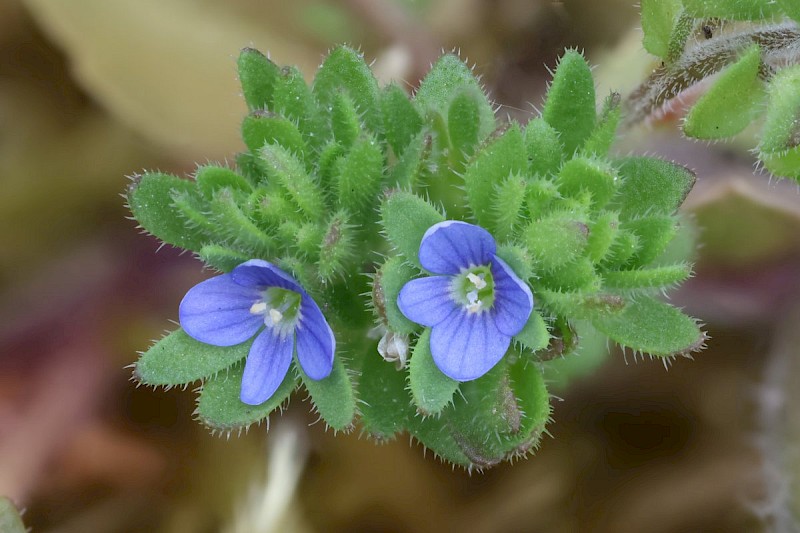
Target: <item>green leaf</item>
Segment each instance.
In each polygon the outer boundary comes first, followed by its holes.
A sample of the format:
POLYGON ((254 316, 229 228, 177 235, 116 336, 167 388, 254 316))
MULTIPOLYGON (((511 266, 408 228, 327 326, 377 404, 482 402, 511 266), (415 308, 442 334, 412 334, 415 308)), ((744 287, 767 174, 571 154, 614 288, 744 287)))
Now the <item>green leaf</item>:
POLYGON ((797 122, 797 117, 800 112, 800 64, 782 69, 771 79, 768 90, 768 100, 766 116, 762 130, 759 146, 759 157, 770 171, 777 175, 800 179, 800 149, 798 149, 798 138, 800 138, 800 129, 797 122))
POLYGON ((356 140, 361 132, 361 124, 358 111, 351 97, 346 92, 338 92, 334 97, 331 109, 331 127, 335 141, 345 148, 350 148, 356 140))
POLYGON ((424 332, 420 335, 412 353, 409 366, 409 384, 413 401, 419 412, 425 416, 438 414, 446 407, 452 403, 454 393, 459 387, 459 383, 442 373, 433 360, 430 349, 430 340, 431 332, 430 328, 426 328, 424 332))
POLYGON ((660 288, 673 286, 687 279, 691 274, 691 266, 685 263, 655 267, 630 270, 612 271, 608 271, 603 274, 604 287, 615 289, 660 288))
MULTIPOLYGON (((353 225, 349 224, 349 215, 343 211, 339 211, 330 218, 322 229, 324 230, 321 241, 315 241, 319 252, 319 261, 318 265, 320 278, 325 281, 330 281, 337 275, 345 275, 347 270, 352 268, 353 261, 357 259, 356 240, 356 230, 353 225)), ((299 243, 302 251, 302 238, 299 243)))
POLYGON ((330 131, 326 126, 317 101, 305 81, 300 71, 294 67, 284 67, 281 72, 281 76, 276 83, 274 94, 274 111, 295 123, 300 131, 307 146, 313 149, 320 149, 330 137, 330 131))
POLYGON ((621 221, 650 213, 671 214, 681 205, 696 181, 696 175, 684 167, 658 159, 646 157, 629 157, 621 160, 618 170, 622 180, 612 205, 619 209, 621 221))
POLYGON ((559 189, 565 196, 578 197, 585 192, 589 192, 591 196, 592 207, 596 210, 603 208, 616 192, 619 179, 615 170, 603 160, 595 158, 576 157, 566 162, 562 167, 558 176, 557 182, 559 189))
POLYGON ((560 60, 546 98, 542 118, 558 132, 566 154, 571 155, 580 148, 595 128, 596 114, 596 100, 594 82, 589 65, 579 52, 569 49, 560 60))
POLYGON ((553 270, 563 266, 573 261, 583 253, 589 233, 587 224, 580 220, 576 220, 572 212, 555 212, 532 222, 523 233, 523 241, 529 251, 534 262, 545 270, 553 270))
POLYGON ((384 164, 383 152, 375 139, 369 137, 358 140, 348 153, 337 161, 336 168, 336 188, 339 205, 350 212, 365 219, 372 215, 373 211, 365 208, 379 193, 383 176, 384 164))
POLYGON ((538 283, 539 285, 555 289, 567 289, 577 291, 594 292, 600 289, 602 281, 596 270, 593 262, 587 257, 581 256, 570 262, 563 264, 556 269, 541 271, 538 283))
POLYGON ((280 73, 280 68, 260 52, 252 48, 245 48, 241 50, 237 63, 239 78, 246 103, 250 110, 265 110, 272 108, 274 87, 280 73))
POLYGON ((256 111, 245 118, 242 124, 242 137, 247 147, 252 151, 256 153, 267 144, 276 144, 280 145, 292 154, 303 157, 307 150, 303 137, 294 122, 281 116, 259 111, 256 111))
POLYGON ((425 132, 420 132, 407 145, 400 156, 396 164, 392 168, 388 180, 388 185, 405 190, 411 190, 415 185, 420 175, 424 170, 424 166, 431 149, 431 135, 425 132))
POLYGON ((795 0, 777 0, 778 4, 785 14, 796 21, 800 22, 800 4, 795 0))
POLYGON ((587 257, 594 262, 600 262, 607 256, 616 238, 619 227, 619 216, 617 212, 613 211, 605 211, 598 214, 590 226, 586 249, 587 257))
POLYGON ((454 465, 458 465, 469 470, 474 464, 467 456, 453 436, 451 425, 447 417, 430 417, 414 416, 409 419, 408 430, 422 445, 433 452, 435 456, 454 465))
POLYGON ((763 110, 763 101, 766 93, 764 84, 758 75, 761 63, 761 52, 758 45, 752 45, 738 61, 724 70, 710 89, 694 105, 684 121, 683 129, 687 136, 702 139, 720 139, 736 135, 748 126, 763 110))
POLYGON ((528 181, 525 200, 529 212, 532 219, 539 219, 549 212, 556 202, 561 196, 557 186, 554 181, 537 177, 528 181))
POLYGON ((540 296, 544 307, 550 311, 561 316, 568 316, 572 319, 599 317, 617 313, 625 307, 625 300, 617 294, 605 293, 588 293, 577 291, 551 290, 539 287, 536 294, 540 296))
POLYGON ((4 497, 0 497, 0 531, 7 533, 26 533, 26 529, 18 512, 9 499, 4 497))
POLYGON ((356 412, 356 402, 352 384, 349 377, 347 369, 341 357, 335 357, 331 374, 326 378, 319 380, 310 379, 304 372, 295 355, 295 365, 299 372, 303 385, 309 393, 316 409, 322 419, 333 429, 337 431, 346 431, 351 429, 356 412))
POLYGON ((626 221, 622 225, 623 229, 630 231, 638 237, 638 248, 634 256, 633 261, 636 265, 643 266, 652 262, 664 251, 678 230, 678 220, 675 216, 659 215, 638 218, 626 221))
POLYGON ((526 281, 533 277, 533 272, 531 266, 532 261, 528 250, 521 246, 512 244, 499 244, 495 255, 505 262, 520 279, 526 281))
POLYGON ((420 329, 418 325, 406 318, 401 312, 397 304, 397 298, 400 291, 405 284, 418 275, 418 271, 409 265, 401 257, 392 257, 385 262, 375 274, 372 287, 372 301, 373 307, 379 318, 391 331, 404 334, 414 334, 420 329))
POLYGON ((334 104, 337 95, 340 91, 344 91, 350 96, 358 112, 363 115, 365 123, 375 133, 381 132, 382 126, 382 119, 379 106, 379 91, 377 82, 370 69, 365 62, 362 54, 348 47, 342 46, 334 49, 325 60, 316 74, 313 85, 313 92, 323 109, 330 109, 334 104))
POLYGON ((543 177, 554 175, 561 166, 564 156, 564 149, 559 137, 559 132, 541 118, 536 118, 529 121, 525 129, 525 147, 529 162, 529 175, 534 176, 538 175, 543 177))
POLYGON ((773 0, 682 0, 688 14, 696 18, 719 18, 732 20, 757 21, 773 17, 780 14, 780 7, 773 0))
POLYGON ((643 33, 643 45, 648 52, 663 59, 667 59, 669 51, 669 43, 673 28, 682 9, 681 0, 641 0, 641 22, 643 33))
POLYGON ((516 403, 521 415, 519 429, 516 434, 509 436, 514 448, 507 453, 507 459, 527 453, 533 447, 538 446, 539 441, 551 414, 550 399, 542 372, 537 365, 533 364, 524 357, 520 357, 517 361, 510 366, 508 373, 510 380, 510 386, 516 398, 516 403))
POLYGON ((581 152, 587 155, 604 156, 608 153, 616 139, 617 135, 617 131, 622 115, 620 94, 613 92, 605 99, 602 112, 595 128, 585 142, 581 152))
POLYGON ((475 158, 465 171, 464 178, 469 205, 479 225, 491 231, 495 229, 492 200, 495 184, 512 174, 523 175, 527 169, 528 162, 521 132, 517 124, 513 124, 509 129, 483 149, 475 158))
POLYGON ((252 341, 229 347, 221 347, 203 343, 192 338, 181 329, 177 329, 157 342, 149 349, 141 355, 135 366, 134 378, 141 383, 152 386, 171 386, 182 385, 213 376, 246 357, 249 351, 252 341))
POLYGON ((276 180, 286 192, 292 201, 308 219, 315 220, 320 218, 324 213, 324 199, 317 183, 307 172, 303 164, 298 158, 285 148, 277 144, 267 144, 260 151, 261 156, 265 163, 269 176, 276 180))
POLYGON ((183 193, 195 197, 199 197, 195 183, 171 175, 160 173, 147 173, 134 179, 127 191, 127 201, 133 215, 139 224, 147 231, 168 244, 196 251, 200 249, 208 239, 207 233, 202 228, 192 224, 177 214, 174 206, 173 197, 176 193, 183 193))
POLYGON ((229 168, 212 165, 209 165, 198 168, 195 177, 198 189, 206 199, 211 199, 216 191, 225 188, 247 192, 251 192, 252 188, 248 181, 243 177, 229 168))
POLYGON ((794 179, 800 181, 800 145, 784 151, 769 153, 760 153, 759 157, 762 161, 766 169, 776 176, 781 176, 794 179))
POLYGON ((252 258, 246 255, 236 251, 232 250, 220 245, 213 244, 202 247, 198 254, 199 258, 207 265, 222 272, 231 272, 236 266, 252 258))
POLYGON ((404 256, 407 261, 421 269, 418 257, 419 247, 424 233, 433 225, 444 220, 443 216, 429 203, 414 194, 402 191, 397 191, 389 193, 381 205, 382 222, 389 242, 404 256))
POLYGON ((541 314, 534 310, 531 314, 523 329, 518 334, 513 337, 513 340, 522 344, 527 349, 533 352, 546 348, 549 343, 550 335, 547 325, 541 314))
POLYGON ((240 432, 255 423, 259 423, 268 418, 271 413, 281 407, 295 389, 297 384, 295 377, 289 372, 274 394, 265 402, 256 406, 249 405, 240 401, 240 395, 244 364, 240 363, 233 366, 225 372, 221 372, 205 382, 200 393, 196 413, 199 420, 213 431, 227 433, 234 431, 240 432))
POLYGON ((649 297, 642 297, 628 304, 621 312, 594 319, 592 323, 595 328, 619 344, 637 351, 656 356, 667 356, 684 355, 701 349, 707 337, 699 328, 695 320, 674 307, 649 297))
POLYGON ((359 381, 359 396, 361 400, 361 416, 360 420, 365 432, 374 439, 381 441, 389 440, 405 428, 411 409, 406 385, 405 372, 396 369, 395 365, 383 360, 376 351, 365 356, 361 377, 359 381))
POLYGON ((460 156, 460 161, 466 161, 475 151, 478 145, 483 139, 481 135, 481 111, 486 101, 486 96, 479 88, 471 86, 464 86, 452 98, 447 112, 448 130, 451 146, 460 156))
POLYGON ((230 189, 222 189, 215 193, 209 205, 211 216, 218 231, 226 236, 226 241, 251 257, 268 256, 271 252, 275 251, 278 245, 275 238, 261 230, 247 214, 243 212, 236 199, 230 189))
POLYGON ((499 240, 505 240, 510 239, 517 229, 522 218, 526 189, 526 182, 521 176, 511 175, 496 184, 491 198, 492 202, 491 206, 494 213, 494 237, 499 240))
POLYGON ((393 83, 383 89, 381 96, 381 105, 383 120, 383 127, 386 138, 394 153, 398 157, 405 152, 407 146, 411 143, 413 138, 419 134, 422 129, 423 122, 416 108, 404 90, 396 84, 393 83))
MULTIPOLYGON (((448 53, 440 58, 422 81, 414 97, 415 101, 423 111, 433 110, 439 112, 448 108, 453 95, 465 87, 477 89, 483 94, 479 83, 468 66, 457 57, 448 53)), ((495 120, 493 108, 484 94, 480 104, 479 139, 486 138, 495 128, 495 120)))

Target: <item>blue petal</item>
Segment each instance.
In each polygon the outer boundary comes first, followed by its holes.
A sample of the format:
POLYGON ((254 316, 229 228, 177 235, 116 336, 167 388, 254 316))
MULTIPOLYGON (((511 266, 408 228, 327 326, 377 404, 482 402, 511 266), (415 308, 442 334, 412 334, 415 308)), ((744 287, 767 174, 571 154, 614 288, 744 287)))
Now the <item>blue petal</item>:
POLYGON ((476 379, 484 375, 502 359, 510 344, 511 337, 503 334, 496 328, 493 318, 488 312, 470 313, 463 309, 457 309, 439 324, 433 327, 430 340, 431 354, 436 365, 444 374, 457 381, 468 381, 476 379))
POLYGON ((487 265, 496 250, 496 244, 490 233, 481 227, 459 221, 448 220, 434 225, 427 230, 422 239, 419 252, 419 262, 426 270, 438 274, 457 274, 463 269, 472 266, 487 265))
POLYGON ((409 320, 427 327, 431 327, 439 323, 447 317, 457 306, 450 293, 450 286, 453 278, 446 276, 432 276, 413 280, 405 284, 398 295, 397 303, 400 310, 409 320))
POLYGON ((498 329, 504 334, 512 336, 520 332, 526 323, 532 311, 534 304, 532 292, 526 283, 518 277, 508 265, 501 259, 495 256, 492 259, 491 270, 494 281, 494 291, 495 299, 491 313, 494 317, 498 329))
POLYGON ((231 273, 234 281, 239 284, 246 287, 256 287, 261 289, 274 286, 291 290, 302 293, 304 292, 300 285, 288 274, 269 262, 257 259, 253 259, 243 263, 235 268, 231 273))
POLYGON ((201 342, 218 346, 230 346, 242 343, 252 337, 263 324, 263 317, 250 313, 250 307, 262 297, 256 289, 241 286, 234 282, 230 274, 224 274, 202 282, 188 291, 179 307, 179 318, 181 326, 188 335, 201 342))
POLYGON ((332 369, 336 343, 334 335, 320 309, 311 297, 304 295, 301 304, 300 314, 301 318, 295 330, 297 342, 297 355, 300 365, 307 376, 315 380, 319 380, 328 376, 332 369))
POLYGON ((251 405, 258 405, 268 400, 274 393, 286 376, 291 362, 294 343, 293 335, 277 335, 274 329, 266 328, 255 340, 249 352, 245 366, 242 380, 240 398, 242 402, 251 405))

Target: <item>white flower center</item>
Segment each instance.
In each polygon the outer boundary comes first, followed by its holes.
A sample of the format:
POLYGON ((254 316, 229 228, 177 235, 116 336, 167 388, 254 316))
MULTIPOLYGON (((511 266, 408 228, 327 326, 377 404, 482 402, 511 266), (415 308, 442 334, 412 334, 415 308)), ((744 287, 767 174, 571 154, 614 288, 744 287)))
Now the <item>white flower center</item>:
POLYGON ((293 291, 276 287, 271 287, 262 293, 262 298, 251 305, 250 310, 251 314, 263 316, 264 324, 268 327, 278 327, 283 331, 287 331, 291 330, 299 319, 300 301, 300 295, 293 291))
POLYGON ((467 274, 467 278, 474 286, 478 290, 484 289, 487 285, 483 275, 477 275, 471 272, 467 274))

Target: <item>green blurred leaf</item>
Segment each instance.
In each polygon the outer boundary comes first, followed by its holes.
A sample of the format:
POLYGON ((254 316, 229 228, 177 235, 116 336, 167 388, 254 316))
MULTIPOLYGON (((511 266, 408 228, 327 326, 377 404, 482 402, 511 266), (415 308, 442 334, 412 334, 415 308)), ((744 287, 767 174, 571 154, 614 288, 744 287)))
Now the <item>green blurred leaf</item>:
POLYGON ((685 263, 661 266, 650 268, 615 271, 608 271, 603 273, 603 281, 605 287, 613 289, 661 288, 673 286, 687 279, 691 274, 691 266, 685 263))
POLYGON ((647 51, 663 59, 667 58, 669 50, 669 43, 673 28, 682 9, 681 0, 641 0, 641 24, 644 35, 643 44, 647 51))
POLYGON ((223 246, 211 244, 202 247, 198 254, 199 258, 207 265, 222 272, 229 272, 242 263, 252 258, 236 251, 227 248, 223 246))
POLYGON ((756 21, 773 17, 780 14, 780 8, 777 3, 772 0, 682 0, 687 13, 696 18, 710 18, 714 17, 724 19, 756 21))
POLYGON ((738 61, 724 70, 714 84, 697 102, 691 109, 684 122, 683 129, 687 136, 702 139, 720 139, 736 135, 748 126, 763 110, 763 101, 766 93, 764 84, 758 75, 761 63, 761 52, 758 45, 752 45, 741 57, 738 61))
POLYGON ((0 497, 0 530, 4 533, 26 533, 26 529, 18 512, 9 499, 4 497, 0 497))

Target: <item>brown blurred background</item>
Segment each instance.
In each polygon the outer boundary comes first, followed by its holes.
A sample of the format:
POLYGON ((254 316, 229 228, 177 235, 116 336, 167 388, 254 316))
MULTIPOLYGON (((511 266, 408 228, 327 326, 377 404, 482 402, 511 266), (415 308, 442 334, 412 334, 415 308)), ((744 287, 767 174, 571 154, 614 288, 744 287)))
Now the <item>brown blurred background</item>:
POLYGON ((297 64, 310 76, 330 46, 344 41, 361 47, 383 82, 395 78, 413 88, 441 50, 456 49, 475 66, 503 115, 527 121, 541 102, 551 68, 564 47, 583 48, 596 68, 600 97, 610 89, 629 90, 653 67, 640 45, 637 10, 628 0, 296 0, 289 2, 254 0, 0 0, 0 491, 25 509, 25 523, 37 532, 170 532, 258 531, 256 524, 273 524, 273 531, 679 532, 714 531, 793 531, 800 400, 794 386, 800 373, 800 196, 796 185, 754 174, 747 133, 741 143, 710 146, 682 140, 674 117, 631 135, 616 151, 656 154, 696 169, 700 179, 685 208, 700 231, 697 275, 671 299, 705 321, 712 337, 708 349, 691 360, 677 360, 667 372, 659 361, 625 361, 621 353, 584 352, 585 375, 568 383, 553 376, 554 419, 536 457, 471 476, 437 462, 405 437, 381 447, 357 437, 326 434, 302 398, 294 398, 289 412, 244 436, 220 440, 192 421, 193 391, 136 389, 126 366, 177 318, 177 304, 187 289, 209 274, 192 258, 137 232, 120 198, 127 176, 146 168, 189 174, 197 162, 222 161, 241 148, 237 128, 245 111, 235 75, 235 57, 244 45, 265 50, 278 64, 297 64))

